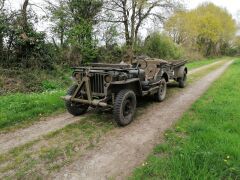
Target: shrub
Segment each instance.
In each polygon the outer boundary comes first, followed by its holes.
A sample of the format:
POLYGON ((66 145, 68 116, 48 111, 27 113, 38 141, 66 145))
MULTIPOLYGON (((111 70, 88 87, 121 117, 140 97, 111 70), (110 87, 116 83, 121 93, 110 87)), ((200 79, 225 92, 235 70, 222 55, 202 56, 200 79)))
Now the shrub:
POLYGON ((158 33, 155 32, 155 33, 150 34, 145 40, 144 44, 144 48, 145 54, 151 57, 157 58, 168 59, 178 59, 182 57, 183 52, 182 48, 174 43, 171 38, 164 34, 158 33))

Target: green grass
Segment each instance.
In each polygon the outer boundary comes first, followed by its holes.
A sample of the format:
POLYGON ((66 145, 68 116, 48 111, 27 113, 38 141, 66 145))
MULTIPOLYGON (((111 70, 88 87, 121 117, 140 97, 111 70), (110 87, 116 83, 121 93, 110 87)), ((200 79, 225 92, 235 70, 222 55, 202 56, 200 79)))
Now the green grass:
POLYGON ((64 91, 60 90, 55 91, 41 93, 37 93, 25 94, 20 93, 9 95, 4 96, 0 96, 0 130, 4 128, 7 128, 11 126, 20 124, 24 122, 28 123, 35 121, 37 117, 38 118, 51 114, 54 112, 59 111, 64 109, 64 104, 63 100, 60 99, 60 96, 64 95, 64 91))
POLYGON ((153 152, 142 166, 136 169, 130 179, 215 179, 240 179, 240 112, 239 108, 240 102, 240 83, 239 79, 240 75, 240 60, 237 60, 219 80, 215 82, 204 96, 198 100, 173 128, 165 132, 165 143, 156 146, 153 152))
POLYGON ((220 58, 218 59, 207 59, 201 60, 190 62, 187 64, 187 66, 189 69, 189 70, 200 67, 206 65, 208 65, 215 62, 226 59, 228 58, 220 58))

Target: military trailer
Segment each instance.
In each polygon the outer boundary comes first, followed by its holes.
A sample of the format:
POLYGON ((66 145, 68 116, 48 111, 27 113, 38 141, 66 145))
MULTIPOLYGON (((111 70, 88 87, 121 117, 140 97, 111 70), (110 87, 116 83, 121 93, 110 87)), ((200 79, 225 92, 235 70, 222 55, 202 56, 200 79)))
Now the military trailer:
POLYGON ((101 107, 112 108, 114 119, 119 126, 125 126, 132 122, 136 108, 137 101, 135 97, 153 96, 156 101, 161 102, 165 99, 167 90, 167 83, 174 79, 178 83, 180 88, 184 88, 186 84, 188 70, 185 65, 187 61, 166 61, 157 59, 142 57, 137 57, 131 65, 127 64, 104 64, 96 63, 86 66, 73 68, 73 77, 76 83, 68 90, 67 94, 64 98, 67 110, 74 116, 78 116, 86 113, 89 107, 101 107))

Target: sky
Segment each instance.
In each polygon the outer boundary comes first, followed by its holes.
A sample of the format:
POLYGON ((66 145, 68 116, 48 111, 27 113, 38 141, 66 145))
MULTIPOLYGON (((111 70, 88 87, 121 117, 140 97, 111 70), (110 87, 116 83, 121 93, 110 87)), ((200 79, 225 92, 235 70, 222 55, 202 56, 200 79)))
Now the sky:
MULTIPOLYGON (((227 9, 232 15, 237 22, 240 23, 240 0, 183 0, 187 9, 193 9, 197 7, 199 5, 205 2, 211 2, 219 6, 227 9)), ((15 9, 19 9, 21 6, 24 0, 6 0, 8 4, 9 3, 10 3, 12 8, 15 9)), ((49 23, 47 22, 41 22, 35 26, 37 27, 36 28, 41 31, 48 31, 49 23)), ((39 6, 44 7, 44 0, 29 0, 29 2, 33 4, 37 4, 39 6)), ((45 15, 43 11, 43 10, 38 7, 33 7, 36 13, 40 14, 41 15, 45 15)), ((53 1, 55 0, 51 0, 53 1)))
MULTIPOLYGON (((205 2, 212 2, 217 5, 222 7, 227 8, 227 9, 236 19, 237 15, 237 12, 240 11, 240 0, 207 0, 184 0, 185 4, 186 4, 187 8, 191 9, 195 8, 200 4, 204 3, 205 2)), ((10 3, 16 8, 19 8, 21 5, 23 1, 24 0, 6 0, 10 3)), ((39 5, 44 4, 44 0, 30 0, 30 3, 34 3, 39 5)))

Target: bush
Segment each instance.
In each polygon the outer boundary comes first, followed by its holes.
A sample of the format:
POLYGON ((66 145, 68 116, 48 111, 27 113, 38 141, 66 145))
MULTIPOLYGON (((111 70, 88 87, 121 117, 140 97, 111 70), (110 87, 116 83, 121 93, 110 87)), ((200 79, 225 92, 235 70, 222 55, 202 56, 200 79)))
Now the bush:
POLYGON ((183 52, 182 48, 174 43, 171 38, 164 34, 156 33, 152 33, 146 38, 144 44, 144 48, 145 54, 151 57, 157 58, 168 59, 178 59, 182 57, 183 53, 183 52))
POLYGON ((113 63, 117 63, 121 62, 123 52, 123 48, 118 46, 119 45, 114 44, 114 45, 108 47, 104 47, 106 46, 99 47, 98 52, 98 60, 97 60, 98 62, 113 63))

